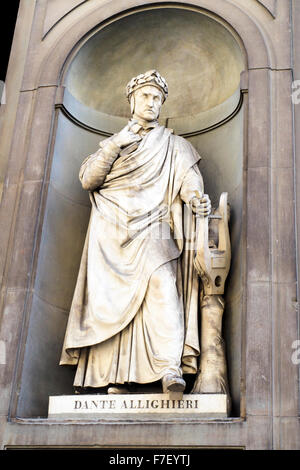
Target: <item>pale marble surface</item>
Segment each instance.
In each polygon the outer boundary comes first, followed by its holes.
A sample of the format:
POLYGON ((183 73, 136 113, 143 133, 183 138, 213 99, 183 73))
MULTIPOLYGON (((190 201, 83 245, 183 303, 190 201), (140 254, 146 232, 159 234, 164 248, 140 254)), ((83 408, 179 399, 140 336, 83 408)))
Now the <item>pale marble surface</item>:
POLYGON ((223 418, 228 416, 228 408, 227 395, 223 394, 185 394, 187 395, 175 394, 141 394, 115 395, 94 394, 90 395, 81 395, 55 396, 49 397, 49 403, 48 418, 92 418, 135 418, 150 417, 161 418, 170 417, 175 418, 179 417, 204 418, 223 418))

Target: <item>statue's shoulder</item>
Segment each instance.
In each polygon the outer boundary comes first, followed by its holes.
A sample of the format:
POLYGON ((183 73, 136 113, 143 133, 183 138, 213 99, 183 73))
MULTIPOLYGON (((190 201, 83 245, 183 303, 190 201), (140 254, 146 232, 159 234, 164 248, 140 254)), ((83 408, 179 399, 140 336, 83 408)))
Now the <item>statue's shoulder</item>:
POLYGON ((177 135, 173 132, 171 136, 173 140, 173 147, 175 154, 178 158, 181 166, 185 162, 188 166, 192 164, 192 165, 200 161, 201 157, 197 151, 194 147, 188 140, 181 136, 177 135))
POLYGON ((196 150, 192 144, 185 138, 179 135, 176 135, 173 130, 171 131, 173 131, 172 136, 172 137, 174 140, 174 145, 182 150, 185 150, 192 153, 196 152, 196 150))
POLYGON ((189 146, 191 145, 186 139, 181 136, 174 133, 173 128, 172 130, 172 134, 174 139, 174 143, 177 145, 185 146, 189 146))

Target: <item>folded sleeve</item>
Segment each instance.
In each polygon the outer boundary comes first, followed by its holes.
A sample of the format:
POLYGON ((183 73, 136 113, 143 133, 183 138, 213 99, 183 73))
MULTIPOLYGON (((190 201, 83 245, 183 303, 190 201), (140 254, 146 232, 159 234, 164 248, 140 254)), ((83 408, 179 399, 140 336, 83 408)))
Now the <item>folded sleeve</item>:
POLYGON ((204 188, 203 179, 197 164, 195 164, 188 170, 184 178, 180 191, 180 196, 183 201, 187 204, 189 204, 192 198, 202 196, 204 192, 204 188))
POLYGON ((87 190, 92 191, 98 188, 102 185, 114 162, 118 156, 120 151, 120 147, 115 144, 111 138, 101 142, 99 150, 85 159, 81 166, 79 174, 79 178, 81 182, 83 189, 87 190))

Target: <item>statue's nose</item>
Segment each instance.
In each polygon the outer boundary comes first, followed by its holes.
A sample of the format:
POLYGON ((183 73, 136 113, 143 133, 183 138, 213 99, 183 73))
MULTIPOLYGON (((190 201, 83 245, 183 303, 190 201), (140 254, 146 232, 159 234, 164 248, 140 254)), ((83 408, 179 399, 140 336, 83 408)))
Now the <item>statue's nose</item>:
POLYGON ((148 106, 153 107, 154 101, 152 97, 148 97, 148 98, 147 102, 148 106))

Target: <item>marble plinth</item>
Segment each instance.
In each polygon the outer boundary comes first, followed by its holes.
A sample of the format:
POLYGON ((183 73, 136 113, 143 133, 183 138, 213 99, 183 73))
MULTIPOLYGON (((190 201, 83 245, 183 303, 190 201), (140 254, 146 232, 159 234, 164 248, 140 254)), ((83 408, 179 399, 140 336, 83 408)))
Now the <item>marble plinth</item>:
POLYGON ((57 396, 49 397, 49 401, 48 418, 72 419, 79 418, 92 419, 115 418, 121 419, 160 418, 224 418, 228 417, 228 397, 224 394, 188 394, 184 395, 180 394, 140 394, 114 395, 95 394, 91 395, 79 395, 57 396))

